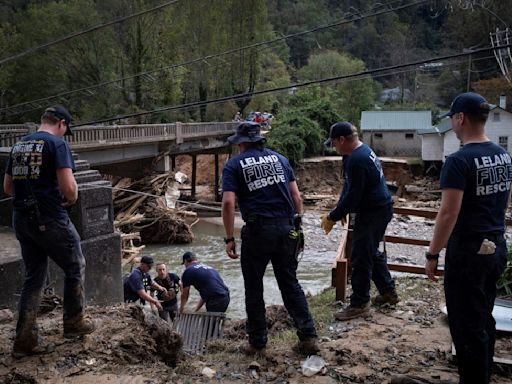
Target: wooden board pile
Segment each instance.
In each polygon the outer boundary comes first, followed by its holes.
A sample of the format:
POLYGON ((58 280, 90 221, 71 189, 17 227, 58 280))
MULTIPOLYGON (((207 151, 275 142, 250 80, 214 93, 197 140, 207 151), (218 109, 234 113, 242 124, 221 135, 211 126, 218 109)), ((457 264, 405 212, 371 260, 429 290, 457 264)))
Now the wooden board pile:
POLYGON ((151 243, 190 243, 193 239, 193 234, 190 225, 186 223, 187 218, 195 218, 197 213, 175 208, 170 208, 171 204, 169 198, 177 188, 173 172, 164 174, 151 175, 139 180, 134 180, 127 178, 112 180, 113 186, 114 211, 115 215, 114 225, 122 234, 124 264, 133 260, 144 247, 135 245, 135 243, 141 242, 146 244, 151 243))

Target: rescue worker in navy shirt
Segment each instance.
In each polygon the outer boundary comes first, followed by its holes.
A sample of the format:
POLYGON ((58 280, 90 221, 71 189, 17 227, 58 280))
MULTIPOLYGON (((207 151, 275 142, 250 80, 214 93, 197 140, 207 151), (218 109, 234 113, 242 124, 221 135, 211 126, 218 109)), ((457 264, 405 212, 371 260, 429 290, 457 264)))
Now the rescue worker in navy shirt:
POLYGON ((335 315, 336 320, 343 321, 358 317, 364 317, 369 313, 370 299, 370 285, 373 280, 380 294, 372 300, 375 305, 396 304, 398 300, 394 282, 387 267, 387 258, 385 252, 378 252, 378 246, 393 215, 393 203, 391 195, 387 187, 380 161, 371 148, 359 140, 356 127, 349 122, 337 122, 331 126, 329 138, 324 144, 334 146, 337 152, 343 156, 343 171, 344 183, 342 192, 336 207, 321 218, 321 225, 327 235, 337 221, 345 221, 347 213, 356 213, 352 243, 351 258, 352 272, 351 276, 352 292, 349 306, 335 315))
POLYGON ((159 300, 151 296, 148 292, 149 289, 153 289, 162 292, 167 290, 151 279, 149 273, 154 263, 152 256, 142 256, 139 267, 135 268, 124 281, 124 302, 135 302, 139 300, 143 306, 146 301, 156 306, 159 311, 162 311, 162 306, 159 300))
POLYGON ((40 344, 36 319, 42 291, 47 276, 48 258, 52 259, 65 273, 63 314, 64 337, 72 338, 93 332, 97 326, 96 321, 84 317, 85 303, 84 287, 85 269, 85 259, 82 253, 79 236, 65 208, 74 204, 78 197, 78 188, 73 173, 75 166, 69 146, 62 136, 73 134, 70 127, 71 116, 68 110, 59 104, 46 109, 41 118, 41 124, 37 132, 28 135, 13 146, 8 163, 3 185, 5 193, 13 196, 13 227, 20 244, 25 270, 25 278, 19 304, 19 314, 13 348, 13 357, 19 357, 40 353, 48 352, 48 346, 40 344))
POLYGON ((485 126, 490 110, 489 105, 483 97, 475 93, 464 93, 455 98, 447 115, 451 118, 452 130, 463 144, 462 148, 447 158, 441 172, 440 184, 442 191, 441 205, 436 218, 433 237, 426 255, 426 273, 434 282, 440 251, 446 246, 444 284, 450 331, 456 350, 460 383, 489 383, 493 361, 495 338, 495 321, 492 315, 496 293, 496 284, 504 269, 507 261, 507 247, 504 236, 505 224, 505 213, 509 201, 512 178, 512 163, 510 154, 502 147, 490 141, 485 132, 485 126))
POLYGON ((231 143, 238 145, 241 153, 228 161, 222 173, 222 215, 226 236, 225 241, 227 255, 233 259, 238 258, 234 233, 235 202, 237 197, 241 214, 245 224, 241 232, 241 267, 244 280, 247 318, 246 329, 249 336, 249 344, 244 348, 244 352, 249 355, 263 353, 267 343, 267 328, 265 306, 263 295, 263 278, 267 265, 271 262, 284 304, 296 327, 299 340, 297 348, 300 353, 310 355, 318 352, 317 335, 304 293, 296 277, 296 271, 298 266, 297 253, 299 240, 294 223, 294 216, 303 214, 302 201, 291 166, 286 158, 280 154, 264 147, 265 138, 260 134, 260 124, 245 122, 238 126, 236 134, 228 138, 231 143))
POLYGON ((207 312, 225 312, 229 305, 230 299, 229 290, 223 281, 219 273, 213 268, 199 262, 196 256, 193 252, 185 252, 182 257, 182 263, 186 268, 182 276, 182 291, 180 303, 180 314, 182 314, 188 301, 190 290, 190 286, 194 286, 199 291, 200 299, 196 306, 195 311, 199 311, 205 303, 207 312))

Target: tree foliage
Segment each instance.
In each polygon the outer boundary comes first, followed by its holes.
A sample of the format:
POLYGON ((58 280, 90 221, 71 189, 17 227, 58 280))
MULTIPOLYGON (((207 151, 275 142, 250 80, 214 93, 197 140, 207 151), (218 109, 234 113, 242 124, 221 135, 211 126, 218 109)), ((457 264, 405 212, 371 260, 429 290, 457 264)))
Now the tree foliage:
MULTIPOLYGON (((448 61, 435 71, 411 70, 390 71, 372 79, 367 77, 294 91, 251 97, 250 93, 317 79, 410 62, 487 46, 490 32, 512 20, 512 9, 506 1, 490 0, 482 7, 466 10, 457 6, 458 2, 433 0, 418 6, 369 17, 364 16, 402 5, 409 2, 376 2, 372 0, 187 0, 35 52, 0 66, 0 109, 24 103, 15 109, 0 112, 0 123, 37 121, 44 106, 53 103, 67 104, 78 123, 136 112, 236 95, 237 100, 170 112, 155 113, 138 118, 134 122, 229 120, 238 109, 245 113, 266 110, 276 114, 276 123, 298 109, 303 116, 317 122, 324 132, 336 117, 325 112, 330 111, 358 125, 361 111, 373 108, 379 88, 400 88, 414 94, 414 102, 448 106, 454 95, 466 89, 469 80, 470 89, 480 90, 495 104, 498 89, 508 93, 494 58, 485 53, 473 55, 470 68, 465 59, 448 61), (313 32, 246 49, 241 48, 313 28, 313 32), (317 27, 341 20, 352 20, 361 16, 365 18, 329 28, 317 27), (210 57, 225 51, 234 52, 218 57, 210 57), (486 81, 497 82, 488 88, 486 81)), ((161 0, 15 0, 0 2, 0 60, 78 31, 163 4, 161 0)))

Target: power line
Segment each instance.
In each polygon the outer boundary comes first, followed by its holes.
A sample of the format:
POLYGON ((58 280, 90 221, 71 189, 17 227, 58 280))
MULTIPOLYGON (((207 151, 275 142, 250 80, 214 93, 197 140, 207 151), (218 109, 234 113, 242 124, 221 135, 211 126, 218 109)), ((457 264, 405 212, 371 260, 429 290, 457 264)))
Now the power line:
MULTIPOLYGON (((351 74, 331 77, 309 81, 302 83, 265 90, 250 92, 244 94, 232 95, 214 99, 183 104, 176 106, 170 106, 159 108, 149 111, 133 113, 74 125, 79 126, 92 125, 146 115, 156 113, 206 105, 219 103, 267 94, 307 87, 316 84, 320 84, 343 80, 355 79, 368 76, 376 73, 380 73, 402 68, 413 67, 424 64, 466 56, 478 53, 492 51, 496 49, 492 47, 488 47, 466 52, 448 55, 397 65, 383 67, 375 69, 367 70, 351 74)), ((512 47, 512 43, 505 45, 499 47, 502 49, 512 47)))
MULTIPOLYGON (((374 12, 358 16, 353 15, 351 19, 345 18, 332 23, 320 26, 307 30, 286 35, 273 39, 251 44, 241 47, 230 49, 219 53, 207 55, 184 62, 151 70, 141 72, 118 79, 107 81, 97 84, 69 91, 64 92, 54 95, 21 103, 8 107, 0 108, 0 111, 5 111, 16 108, 21 106, 44 101, 55 98, 67 96, 78 92, 82 92, 90 90, 131 79, 150 74, 193 64, 226 55, 241 52, 245 50, 262 46, 293 38, 299 37, 303 35, 365 19, 405 9, 425 3, 430 0, 419 0, 412 3, 402 5, 397 7, 374 12)), ((13 115, 18 115, 26 112, 26 110, 21 112, 13 113, 13 115)))
POLYGON ((170 5, 177 3, 180 0, 173 0, 155 7, 126 16, 113 20, 109 22, 97 25, 85 30, 77 32, 47 43, 34 47, 22 52, 12 56, 0 59, 0 66, 10 61, 18 59, 27 55, 38 51, 61 43, 72 39, 109 26, 126 21, 133 18, 162 9, 170 5))

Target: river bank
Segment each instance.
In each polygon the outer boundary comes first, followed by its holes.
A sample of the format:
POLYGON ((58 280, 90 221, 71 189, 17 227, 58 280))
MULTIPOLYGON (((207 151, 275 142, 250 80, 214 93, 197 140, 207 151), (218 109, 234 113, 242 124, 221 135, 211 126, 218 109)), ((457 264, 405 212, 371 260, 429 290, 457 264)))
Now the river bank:
MULTIPOLYGON (((317 375, 307 379, 302 375, 301 366, 304 359, 292 350, 297 340, 290 322, 282 320, 271 328, 266 357, 250 358, 240 353, 240 347, 247 342, 237 320, 226 323, 226 339, 211 343, 206 354, 199 356, 181 355, 175 367, 166 365, 157 352, 156 342, 149 328, 136 316, 130 306, 123 305, 105 308, 89 307, 88 312, 102 322, 98 330, 82 340, 64 340, 61 335, 61 308, 57 307, 40 318, 41 335, 45 340, 55 344, 55 350, 49 354, 13 360, 9 355, 15 325, 13 321, 0 325, 0 383, 62 384, 107 383, 117 384, 218 382, 227 383, 263 383, 267 382, 290 383, 386 383, 394 374, 407 373, 435 379, 456 380, 456 370, 451 353, 450 339, 444 316, 440 310, 443 300, 442 283, 431 283, 423 277, 401 277, 396 280, 401 301, 395 308, 373 309, 368 317, 345 322, 333 321, 333 312, 340 310, 340 303, 334 303, 334 291, 329 289, 316 296, 309 296, 308 300, 319 334, 320 356, 326 361, 326 367, 317 375), (211 379, 202 374, 205 367, 214 371, 211 379)), ((510 367, 498 366, 492 383, 500 384, 510 383, 511 375, 510 367)), ((497 353, 512 354, 512 339, 500 335, 496 349, 497 353)))

